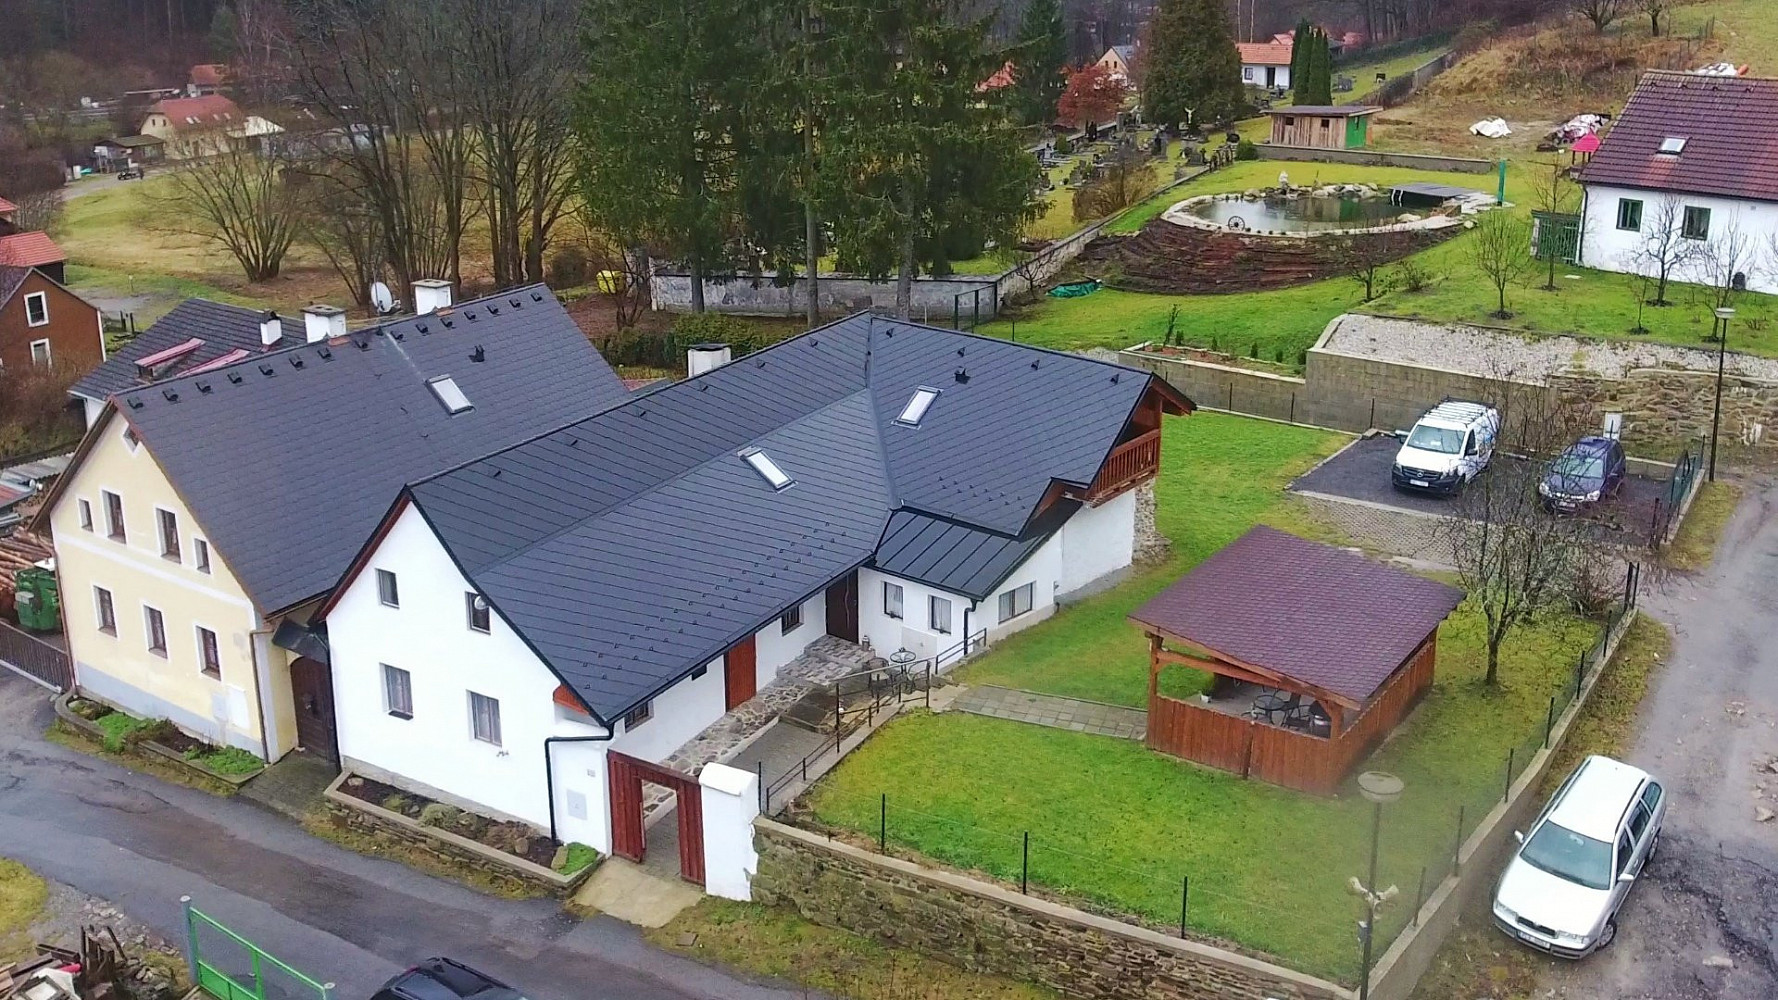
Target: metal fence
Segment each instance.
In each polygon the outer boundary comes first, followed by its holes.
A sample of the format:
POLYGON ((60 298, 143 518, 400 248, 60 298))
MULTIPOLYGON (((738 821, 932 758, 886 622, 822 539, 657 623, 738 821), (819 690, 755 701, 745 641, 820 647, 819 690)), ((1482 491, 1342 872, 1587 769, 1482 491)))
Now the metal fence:
POLYGON ((1702 442, 1688 442, 1677 457, 1664 495, 1654 501, 1650 530, 1649 545, 1653 548, 1663 548, 1671 538, 1687 498, 1697 486, 1702 465, 1703 447, 1702 442))
POLYGON ((72 689, 74 680, 71 659, 63 650, 0 619, 0 664, 59 693, 72 689))
POLYGON ((295 969, 195 907, 190 897, 181 897, 185 919, 188 972, 193 983, 216 1000, 332 1000, 334 984, 320 982, 295 969))

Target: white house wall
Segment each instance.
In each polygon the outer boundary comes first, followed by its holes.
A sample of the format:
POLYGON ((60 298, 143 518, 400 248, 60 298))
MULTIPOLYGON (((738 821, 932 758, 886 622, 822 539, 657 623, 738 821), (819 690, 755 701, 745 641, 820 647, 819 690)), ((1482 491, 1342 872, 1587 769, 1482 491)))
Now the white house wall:
POLYGON ((1266 72, 1268 67, 1276 72, 1272 86, 1290 88, 1290 67, 1286 65, 1269 67, 1263 64, 1242 64, 1242 84, 1263 87, 1267 85, 1266 72))
MULTIPOLYGON (((1666 192, 1601 185, 1588 185, 1584 202, 1581 263, 1585 266, 1623 273, 1658 273, 1658 269, 1633 260, 1636 249, 1643 244, 1644 235, 1653 232, 1666 192), (1619 201, 1626 198, 1643 201, 1641 233, 1618 229, 1616 225, 1619 201)), ((1758 292, 1778 293, 1778 262, 1771 253, 1772 240, 1778 237, 1778 204, 1700 195, 1682 194, 1673 195, 1681 205, 1711 209, 1710 232, 1714 238, 1732 224, 1739 226, 1752 248, 1753 266, 1749 270, 1748 288, 1758 292)), ((1694 266, 1681 265, 1671 277, 1686 282, 1710 282, 1706 274, 1694 266)), ((1674 224, 1679 226, 1684 214, 1675 212, 1674 224)))
POLYGON ((1097 507, 1084 507, 1068 520, 1061 531, 1060 578, 1057 596, 1065 598, 1131 565, 1134 556, 1136 491, 1130 490, 1097 507))
POLYGON ((776 678, 779 669, 797 657, 813 642, 826 633, 826 607, 824 593, 818 593, 802 604, 802 625, 788 633, 783 633, 779 621, 773 620, 756 633, 756 654, 758 662, 758 687, 763 688, 776 678))

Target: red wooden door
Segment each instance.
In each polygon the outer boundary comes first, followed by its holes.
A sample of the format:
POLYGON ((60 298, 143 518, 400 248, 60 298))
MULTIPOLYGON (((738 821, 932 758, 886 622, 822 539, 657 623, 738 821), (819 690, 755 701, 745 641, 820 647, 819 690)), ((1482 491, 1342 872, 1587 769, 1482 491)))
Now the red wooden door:
POLYGON ((825 593, 827 634, 854 643, 859 641, 858 575, 854 571, 844 579, 830 586, 825 593))
POLYGON ((702 886, 705 877, 701 789, 696 777, 611 750, 607 756, 614 855, 639 863, 643 860, 645 849, 642 784, 644 780, 663 785, 674 790, 679 838, 679 858, 682 878, 702 886))
POLYGON ((753 697, 757 690, 757 661, 755 640, 752 635, 728 650, 724 657, 725 679, 725 709, 730 711, 753 697))

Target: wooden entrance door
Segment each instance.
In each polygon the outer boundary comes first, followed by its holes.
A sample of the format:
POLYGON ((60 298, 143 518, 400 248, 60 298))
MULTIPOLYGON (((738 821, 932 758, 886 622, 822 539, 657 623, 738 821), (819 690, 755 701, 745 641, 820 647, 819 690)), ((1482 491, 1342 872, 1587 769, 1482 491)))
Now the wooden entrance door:
POLYGON ((829 587, 825 593, 827 634, 854 643, 859 641, 859 602, 857 573, 853 571, 845 578, 829 587))
POLYGON ((755 638, 751 635, 730 649, 724 654, 725 686, 725 710, 732 710, 753 697, 757 690, 757 659, 755 638))
POLYGON ((334 703, 330 669, 328 665, 307 657, 296 657, 290 664, 291 683, 295 706, 297 742, 305 750, 328 760, 338 762, 334 703))
POLYGON ((705 881, 701 789, 696 777, 615 751, 608 751, 610 809, 613 828, 613 853, 634 862, 642 862, 646 849, 646 836, 643 821, 643 782, 648 781, 671 788, 675 795, 678 828, 681 877, 700 886, 705 881))

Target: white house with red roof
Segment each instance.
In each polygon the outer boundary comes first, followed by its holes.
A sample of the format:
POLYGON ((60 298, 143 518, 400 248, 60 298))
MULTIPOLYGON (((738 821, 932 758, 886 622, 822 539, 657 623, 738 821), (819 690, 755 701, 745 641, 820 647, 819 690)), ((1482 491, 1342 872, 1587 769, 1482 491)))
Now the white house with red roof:
POLYGON ((151 106, 140 129, 141 134, 162 140, 165 144, 165 158, 179 160, 215 155, 284 131, 282 127, 259 115, 245 113, 228 97, 218 94, 164 99, 151 106))
POLYGON ((1236 44, 1242 66, 1242 83, 1250 86, 1289 88, 1293 43, 1274 41, 1236 44))
POLYGON ((1613 125, 1578 174, 1583 190, 1579 262, 1585 266, 1627 273, 1658 273, 1660 257, 1668 259, 1674 280, 1707 283, 1723 280, 1759 292, 1778 293, 1778 154, 1778 79, 1709 76, 1675 72, 1646 73, 1613 125), (1740 244, 1728 267, 1715 263, 1729 258, 1730 244, 1740 244))

